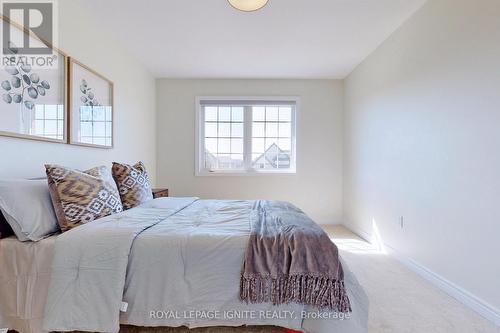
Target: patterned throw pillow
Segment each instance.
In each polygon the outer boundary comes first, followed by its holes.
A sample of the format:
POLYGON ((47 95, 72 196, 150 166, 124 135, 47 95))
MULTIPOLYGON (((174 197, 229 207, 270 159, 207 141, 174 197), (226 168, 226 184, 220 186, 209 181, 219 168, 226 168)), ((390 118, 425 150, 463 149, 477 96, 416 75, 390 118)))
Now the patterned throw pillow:
POLYGON ((116 185, 108 168, 104 166, 95 168, 84 172, 55 165, 46 165, 46 171, 48 179, 50 193, 58 221, 62 231, 66 231, 79 225, 116 213, 123 211, 123 207, 120 198, 116 185))
POLYGON ((144 164, 139 162, 132 166, 114 162, 112 168, 113 176, 118 187, 124 210, 129 209, 139 205, 145 202, 153 199, 152 189, 150 183, 144 164))

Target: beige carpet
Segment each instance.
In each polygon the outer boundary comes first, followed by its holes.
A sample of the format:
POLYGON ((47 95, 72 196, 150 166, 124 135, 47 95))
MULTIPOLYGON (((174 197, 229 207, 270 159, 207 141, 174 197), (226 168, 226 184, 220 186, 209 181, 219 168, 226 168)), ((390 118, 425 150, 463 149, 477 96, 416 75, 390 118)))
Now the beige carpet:
MULTIPOLYGON (((369 329, 370 333, 414 333, 471 333, 475 332, 486 333, 500 333, 500 328, 496 327, 490 322, 427 282, 392 258, 384 254, 343 227, 325 227, 327 231, 338 246, 342 256, 365 289, 370 299, 370 308, 369 329)), ((225 328, 217 327, 190 330, 186 328, 172 328, 148 329, 129 327, 124 327, 122 331, 128 333, 241 333, 245 332, 260 333, 282 333, 283 329, 272 327, 257 327, 225 328)))
POLYGON ((469 333, 476 332, 487 333, 491 332, 500 333, 500 329, 493 324, 432 285, 394 259, 384 254, 343 227, 327 227, 326 229, 340 249, 342 256, 367 292, 370 301, 369 332, 428 333, 469 333))

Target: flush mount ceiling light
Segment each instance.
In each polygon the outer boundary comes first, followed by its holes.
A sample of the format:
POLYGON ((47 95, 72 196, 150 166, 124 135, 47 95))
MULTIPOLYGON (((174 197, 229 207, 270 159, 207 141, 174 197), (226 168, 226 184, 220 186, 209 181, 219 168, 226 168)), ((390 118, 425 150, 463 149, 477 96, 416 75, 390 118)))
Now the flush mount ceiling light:
POLYGON ((267 4, 268 0, 228 0, 229 4, 235 8, 239 10, 247 12, 254 11, 258 10, 262 8, 267 4))

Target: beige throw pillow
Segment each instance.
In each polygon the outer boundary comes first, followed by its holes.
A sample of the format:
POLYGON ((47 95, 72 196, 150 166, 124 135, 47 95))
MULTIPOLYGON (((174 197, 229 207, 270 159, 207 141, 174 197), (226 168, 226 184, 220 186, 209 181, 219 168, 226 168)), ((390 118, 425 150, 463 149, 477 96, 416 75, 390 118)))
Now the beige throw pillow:
POLYGON ((58 221, 62 231, 66 231, 77 226, 124 210, 121 202, 119 193, 110 171, 106 166, 97 167, 87 171, 80 171, 56 165, 46 165, 46 170, 49 186, 50 193, 58 221))
POLYGON ((124 210, 135 207, 143 203, 153 199, 152 189, 150 183, 144 164, 138 161, 134 166, 113 162, 112 173, 118 187, 124 210))

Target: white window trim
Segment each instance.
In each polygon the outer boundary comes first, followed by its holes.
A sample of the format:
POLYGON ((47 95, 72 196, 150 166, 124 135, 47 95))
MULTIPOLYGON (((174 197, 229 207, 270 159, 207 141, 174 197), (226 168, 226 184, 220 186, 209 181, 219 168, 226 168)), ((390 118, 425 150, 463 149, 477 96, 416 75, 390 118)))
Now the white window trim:
MULTIPOLYGON (((266 175, 293 175, 297 174, 296 145, 298 135, 297 130, 297 123, 299 118, 300 104, 300 97, 296 96, 195 96, 195 176, 243 176, 266 175), (201 101, 252 101, 286 102, 294 102, 295 106, 292 130, 292 145, 291 149, 292 153, 293 168, 282 170, 260 170, 256 169, 234 170, 226 170, 208 171, 201 165, 204 160, 201 140, 204 136, 204 124, 201 103, 201 101)), ((245 118, 244 127, 244 151, 251 150, 251 139, 252 122, 245 118)), ((249 158, 251 154, 246 154, 243 158, 249 158)), ((245 113, 245 117, 249 117, 250 113, 245 113)))

